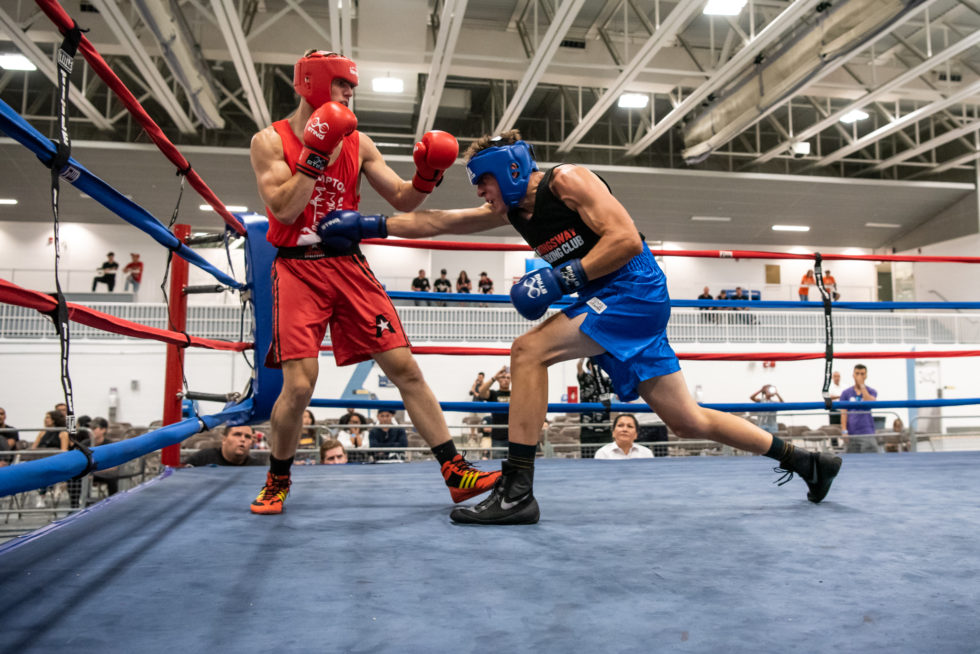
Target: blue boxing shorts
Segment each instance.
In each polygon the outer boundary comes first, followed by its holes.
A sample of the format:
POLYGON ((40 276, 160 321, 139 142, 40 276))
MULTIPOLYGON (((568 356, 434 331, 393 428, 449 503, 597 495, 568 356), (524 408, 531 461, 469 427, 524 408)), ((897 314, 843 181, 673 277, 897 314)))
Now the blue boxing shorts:
POLYGON ((659 267, 645 243, 642 252, 617 271, 588 283, 579 293, 579 298, 562 312, 570 319, 586 314, 580 330, 604 348, 605 352, 594 359, 609 376, 614 390, 622 401, 632 401, 638 397, 637 388, 640 382, 679 371, 679 362, 667 339, 666 329, 670 315, 670 302, 664 273, 659 267))

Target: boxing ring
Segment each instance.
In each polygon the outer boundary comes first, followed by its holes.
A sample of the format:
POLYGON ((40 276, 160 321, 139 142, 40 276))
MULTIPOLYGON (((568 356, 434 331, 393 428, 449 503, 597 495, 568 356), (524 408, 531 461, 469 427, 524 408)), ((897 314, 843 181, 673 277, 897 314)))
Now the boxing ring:
MULTIPOLYGON (((980 452, 907 453, 884 457, 848 455, 831 493, 821 505, 810 504, 800 486, 773 486, 772 462, 749 456, 661 458, 606 465, 575 458, 538 460, 536 494, 544 515, 537 526, 473 528, 448 521, 450 504, 433 460, 406 465, 297 466, 285 514, 253 517, 244 507, 265 480, 262 467, 179 469, 179 442, 218 425, 264 422, 281 387, 281 375, 259 362, 272 336, 269 271, 274 253, 266 241, 264 217, 230 215, 81 34, 75 43, 94 70, 114 89, 183 176, 214 206, 227 225, 226 238, 245 238, 246 281, 231 278, 194 253, 179 229, 167 227, 71 158, 67 140, 54 144, 0 102, 0 130, 25 145, 47 166, 187 262, 206 270, 250 304, 254 322, 251 342, 218 341, 187 335, 179 315, 187 264, 175 262, 171 290, 171 329, 157 329, 123 320, 0 280, 0 300, 112 332, 169 343, 165 426, 134 438, 0 469, 0 496, 19 493, 111 467, 166 447, 161 476, 0 546, 0 589, 6 602, 0 652, 294 651, 607 651, 750 652, 782 650, 864 652, 967 652, 980 643, 980 562, 974 545, 980 529, 980 452), (256 353, 250 387, 215 414, 180 419, 181 356, 188 346, 256 353)), ((838 352, 833 348, 833 310, 980 309, 980 303, 830 303, 821 284, 824 302, 755 302, 753 307, 823 309, 827 325, 822 352, 678 353, 681 360, 825 361, 824 402, 704 404, 722 411, 751 412, 977 405, 980 397, 837 403, 826 393, 830 362, 836 359, 980 356, 977 350, 838 352)), ((527 250, 515 245, 393 240, 370 244, 437 249, 527 250)), ((654 251, 659 256, 809 259, 815 256, 743 251, 654 251)), ((508 356, 508 348, 415 346, 416 355, 508 356)), ((636 404, 561 403, 549 405, 549 412, 649 411, 636 404)), ((978 263, 980 258, 826 254, 823 258, 978 263)), ((316 398, 311 407, 403 408, 402 402, 316 398)), ((64 32, 75 23, 54 0, 37 2, 64 32)), ((507 407, 468 402, 444 402, 443 411, 489 413, 507 407)), ((439 301, 505 303, 508 297, 448 293, 439 301)), ((712 301, 710 307, 739 308, 745 303, 712 301)), ((701 307, 704 302, 677 300, 673 307, 701 307)), ((419 294, 390 292, 394 299, 419 299, 419 294)))

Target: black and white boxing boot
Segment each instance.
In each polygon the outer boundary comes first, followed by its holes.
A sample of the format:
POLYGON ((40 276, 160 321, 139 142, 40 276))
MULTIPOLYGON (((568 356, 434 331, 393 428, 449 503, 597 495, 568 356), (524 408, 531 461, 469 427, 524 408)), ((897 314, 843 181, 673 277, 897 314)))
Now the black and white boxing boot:
POLYGON ((502 474, 485 500, 472 507, 457 507, 450 513, 451 520, 456 523, 469 524, 511 525, 518 524, 533 524, 539 521, 539 508, 533 493, 533 468, 523 468, 515 466, 505 459, 502 463, 502 474))

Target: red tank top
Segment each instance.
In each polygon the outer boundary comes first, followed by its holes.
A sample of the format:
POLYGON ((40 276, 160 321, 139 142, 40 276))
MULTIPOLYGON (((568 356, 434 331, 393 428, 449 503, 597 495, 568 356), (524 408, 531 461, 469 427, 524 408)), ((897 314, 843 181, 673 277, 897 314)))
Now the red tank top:
MULTIPOLYGON (((300 218, 290 225, 286 225, 277 220, 267 208, 269 218, 268 241, 278 247, 290 247, 310 245, 320 242, 313 227, 326 213, 336 209, 357 209, 359 204, 357 185, 359 173, 359 132, 355 130, 351 135, 344 137, 340 156, 317 179, 309 202, 300 218)), ((284 159, 289 166, 292 173, 296 174, 296 163, 303 146, 290 127, 287 118, 273 123, 273 127, 279 135, 282 142, 284 159)))

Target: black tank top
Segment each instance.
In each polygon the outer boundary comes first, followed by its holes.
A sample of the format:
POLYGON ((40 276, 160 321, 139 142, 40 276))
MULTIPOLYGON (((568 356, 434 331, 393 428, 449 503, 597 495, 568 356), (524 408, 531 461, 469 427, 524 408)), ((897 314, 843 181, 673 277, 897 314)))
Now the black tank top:
POLYGON ((563 264, 572 259, 581 258, 593 248, 600 237, 586 225, 579 213, 566 206, 550 189, 550 183, 556 166, 546 172, 537 188, 533 213, 529 220, 525 220, 518 209, 511 209, 508 213, 508 220, 538 255, 553 267, 563 264))

